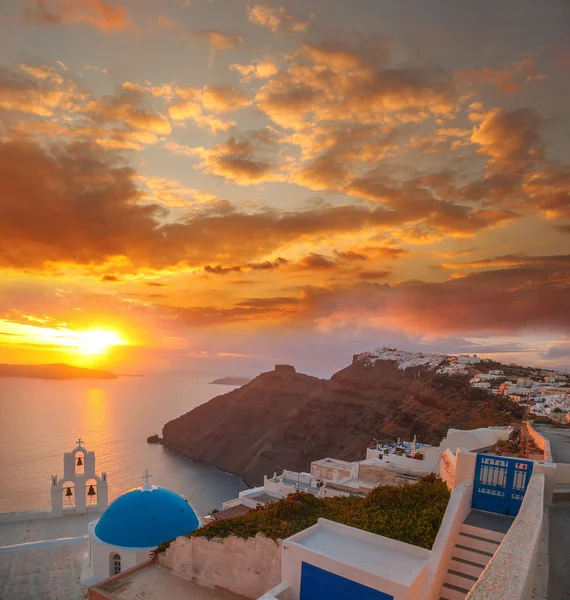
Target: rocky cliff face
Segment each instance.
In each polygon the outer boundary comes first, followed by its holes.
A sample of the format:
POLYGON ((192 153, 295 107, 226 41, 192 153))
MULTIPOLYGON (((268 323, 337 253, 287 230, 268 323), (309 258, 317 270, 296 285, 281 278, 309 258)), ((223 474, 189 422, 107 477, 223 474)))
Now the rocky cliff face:
POLYGON ((283 469, 307 470, 311 461, 329 456, 347 460, 364 458, 366 446, 376 439, 412 438, 416 434, 421 442, 438 443, 449 427, 468 428, 511 423, 515 417, 510 412, 510 404, 501 407, 501 401, 467 385, 469 376, 451 377, 437 375, 433 366, 415 366, 400 370, 396 361, 371 361, 358 354, 351 365, 325 380, 298 373, 290 366, 278 365, 274 371, 261 374, 243 387, 218 397, 165 425, 163 429, 163 445, 195 460, 208 462, 223 470, 240 475, 251 485, 262 483, 264 475, 283 469))

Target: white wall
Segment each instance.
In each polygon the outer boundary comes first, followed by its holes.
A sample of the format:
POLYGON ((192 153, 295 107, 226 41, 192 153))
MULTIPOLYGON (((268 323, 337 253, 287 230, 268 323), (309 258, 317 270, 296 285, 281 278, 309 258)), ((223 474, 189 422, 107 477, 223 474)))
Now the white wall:
MULTIPOLYGON (((317 528, 325 526, 340 529, 350 530, 351 537, 359 537, 368 540, 372 535, 376 540, 381 539, 383 546, 392 548, 395 553, 410 553, 414 556, 428 557, 430 551, 394 540, 323 519, 319 519, 318 524, 284 541, 282 545, 282 572, 281 583, 289 588, 287 594, 290 600, 299 600, 300 595, 302 564, 304 562, 337 575, 371 588, 393 596, 395 600, 422 600, 425 596, 425 591, 428 579, 427 568, 427 561, 413 582, 406 586, 378 573, 374 574, 339 561, 294 541, 297 536, 308 535, 317 528)), ((378 564, 379 573, 383 565, 378 564)))
POLYGON ((446 483, 449 489, 453 490, 455 487, 455 479, 457 463, 457 459, 455 455, 450 449, 446 449, 441 456, 440 467, 440 476, 446 483))
POLYGON ((456 459, 456 468, 454 482, 454 487, 456 487, 463 482, 473 482, 474 480, 475 471, 477 454, 466 450, 465 448, 457 448, 456 459))
POLYGON ((333 481, 333 473, 335 470, 338 471, 338 478, 341 479, 347 478, 351 476, 352 466, 344 468, 339 468, 332 463, 330 466, 322 463, 315 462, 311 464, 311 475, 318 479, 329 480, 333 481))
POLYGON ((276 542, 259 534, 255 538, 245 539, 234 537, 222 539, 190 538, 178 537, 163 554, 159 555, 159 562, 170 569, 178 576, 195 581, 205 587, 219 587, 248 598, 258 598, 281 582, 281 545, 276 542))
POLYGON ((522 504, 520 511, 494 556, 467 597, 470 600, 488 600, 492 598, 500 598, 516 600, 526 600, 530 598, 535 574, 537 556, 543 520, 544 489, 545 475, 533 473, 522 504))
POLYGON ((110 571, 110 555, 116 553, 120 554, 121 560, 121 573, 148 560, 152 549, 136 550, 132 550, 115 547, 100 541, 95 541, 92 537, 90 545, 90 560, 89 567, 90 577, 100 581, 109 578, 112 574, 110 571))
POLYGON ((427 600, 434 600, 440 597, 441 587, 444 581, 448 566, 454 551, 456 540, 463 522, 471 510, 473 487, 472 483, 462 482, 452 493, 447 508, 431 552, 428 564, 428 587, 427 600))
POLYGON ((0 513, 0 524, 7 523, 31 520, 45 519, 51 517, 51 509, 41 509, 39 510, 27 511, 4 513, 0 513))

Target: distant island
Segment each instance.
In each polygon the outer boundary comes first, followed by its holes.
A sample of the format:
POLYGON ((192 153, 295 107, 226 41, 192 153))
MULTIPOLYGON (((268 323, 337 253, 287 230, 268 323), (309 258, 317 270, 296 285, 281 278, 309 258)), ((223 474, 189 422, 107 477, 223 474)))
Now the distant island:
POLYGON ((8 364, 0 364, 0 377, 9 377, 32 378, 56 380, 77 379, 116 379, 117 375, 107 370, 91 369, 73 366, 60 363, 58 364, 28 365, 8 364))
POLYGON ((246 377, 238 377, 226 376, 228 377, 221 378, 210 382, 210 384, 216 384, 234 386, 241 386, 248 383, 253 379, 246 377))

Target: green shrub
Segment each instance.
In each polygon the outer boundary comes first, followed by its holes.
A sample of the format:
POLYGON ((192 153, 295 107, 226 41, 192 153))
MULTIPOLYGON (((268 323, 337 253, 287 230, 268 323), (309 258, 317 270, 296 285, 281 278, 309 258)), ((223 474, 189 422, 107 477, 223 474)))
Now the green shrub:
MULTIPOLYGON (((299 492, 270 505, 258 508, 244 515, 230 519, 211 522, 187 537, 225 538, 233 535, 246 539, 260 533, 274 540, 284 539, 315 524, 320 517, 418 546, 431 549, 446 509, 450 494, 446 484, 436 476, 430 474, 412 486, 378 486, 367 497, 340 497, 320 499, 309 493, 299 492)), ((167 542, 157 548, 156 553, 165 550, 171 542, 167 542)))

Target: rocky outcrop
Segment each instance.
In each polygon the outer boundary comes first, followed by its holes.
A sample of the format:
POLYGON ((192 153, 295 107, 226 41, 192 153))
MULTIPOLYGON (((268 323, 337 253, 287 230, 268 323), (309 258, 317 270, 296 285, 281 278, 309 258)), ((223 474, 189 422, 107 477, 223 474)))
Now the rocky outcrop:
POLYGON ((153 434, 147 438, 147 443, 154 444, 160 443, 162 442, 162 438, 157 434, 153 434))
POLYGON ((510 423, 514 418, 509 405, 500 405, 499 401, 482 390, 470 388, 467 376, 437 376, 435 368, 415 367, 400 369, 394 361, 369 361, 355 357, 352 364, 326 380, 298 373, 289 365, 280 365, 273 371, 261 374, 243 387, 218 397, 165 425, 163 429, 163 444, 171 450, 196 460, 210 463, 225 471, 237 474, 253 485, 263 481, 263 475, 285 468, 306 471, 311 461, 329 456, 349 460, 363 459, 366 446, 376 439, 412 438, 414 434, 423 442, 438 443, 449 427, 469 428, 510 423))

